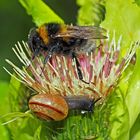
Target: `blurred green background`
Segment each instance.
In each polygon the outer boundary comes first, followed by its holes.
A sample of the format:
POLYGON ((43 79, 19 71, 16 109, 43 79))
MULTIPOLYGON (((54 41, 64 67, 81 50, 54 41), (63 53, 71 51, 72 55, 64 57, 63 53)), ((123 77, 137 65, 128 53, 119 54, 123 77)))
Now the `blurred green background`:
MULTIPOLYGON (((19 0, 0 0, 0 25, 0 81, 9 81, 10 79, 10 77, 3 68, 3 66, 5 67, 12 72, 11 68, 5 61, 5 59, 9 59, 16 64, 19 65, 19 61, 17 61, 17 59, 12 50, 12 48, 17 41, 22 41, 22 40, 26 41, 27 39, 28 33, 31 27, 35 26, 34 25, 31 17, 27 15, 25 10, 20 4, 18 1, 19 0)), ((75 23, 76 21, 77 11, 78 7, 76 5, 76 0, 59 0, 59 3, 58 0, 44 0, 61 18, 65 20, 66 23, 75 23)))

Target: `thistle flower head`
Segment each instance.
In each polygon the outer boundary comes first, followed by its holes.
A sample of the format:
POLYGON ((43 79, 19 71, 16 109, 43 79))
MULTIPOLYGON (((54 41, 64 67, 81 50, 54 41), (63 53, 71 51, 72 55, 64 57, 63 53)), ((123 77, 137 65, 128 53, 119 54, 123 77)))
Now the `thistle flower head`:
POLYGON ((93 52, 85 54, 78 55, 78 60, 80 63, 81 69, 83 76, 83 80, 88 82, 89 84, 82 82, 79 78, 77 72, 76 64, 75 60, 70 58, 71 57, 53 55, 49 61, 44 67, 43 63, 45 59, 39 56, 32 60, 32 53, 29 48, 28 44, 23 41, 21 45, 18 41, 18 43, 13 50, 16 55, 23 65, 22 70, 16 66, 10 61, 6 60, 13 68, 13 69, 18 76, 14 78, 16 78, 25 84, 33 89, 38 93, 57 94, 64 96, 81 95, 85 95, 91 97, 97 98, 101 97, 104 99, 115 87, 118 83, 118 81, 124 70, 126 69, 135 53, 136 49, 138 45, 137 43, 131 45, 128 51, 124 57, 120 59, 121 37, 116 44, 115 40, 115 36, 110 44, 108 40, 102 41, 101 42, 98 48, 93 52))

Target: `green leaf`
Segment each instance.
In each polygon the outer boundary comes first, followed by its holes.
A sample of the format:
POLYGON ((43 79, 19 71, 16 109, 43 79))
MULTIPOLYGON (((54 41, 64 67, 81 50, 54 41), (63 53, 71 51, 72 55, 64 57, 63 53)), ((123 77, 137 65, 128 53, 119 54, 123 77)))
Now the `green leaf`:
POLYGON ((115 90, 114 92, 111 96, 108 102, 106 103, 109 105, 110 111, 109 120, 110 134, 110 138, 114 140, 128 140, 129 138, 128 130, 129 126, 129 116, 126 104, 125 105, 125 101, 123 95, 119 89, 115 90))
POLYGON ((137 132, 135 136, 134 135, 133 140, 139 140, 140 138, 140 131, 138 132, 137 132))
MULTIPOLYGON (((28 140, 32 140, 34 139, 34 135, 40 124, 41 124, 39 120, 33 118, 29 113, 25 115, 25 113, 21 114, 18 114, 17 112, 17 116, 19 116, 17 120, 16 118, 16 121, 14 121, 8 124, 8 127, 14 140, 21 140, 25 139, 28 140)), ((15 115, 16 117, 16 112, 15 115)))
POLYGON ((45 23, 54 22, 63 23, 63 20, 50 8, 42 1, 40 0, 19 0, 19 1, 26 10, 28 14, 32 16, 34 23, 38 26, 39 26, 45 23))
POLYGON ((34 140, 33 137, 26 133, 23 133, 19 134, 20 135, 16 138, 13 139, 17 140, 34 140))
POLYGON ((0 117, 0 119, 4 119, 5 120, 4 124, 7 124, 16 120, 23 117, 29 117, 30 114, 28 113, 16 112, 12 112, 14 113, 9 113, 4 115, 0 117), (7 120, 7 121, 6 122, 6 120, 7 120))
POLYGON ((94 0, 77 0, 77 4, 81 7, 80 8, 78 12, 78 24, 81 25, 93 25, 93 24, 97 26, 103 21, 105 17, 105 14, 106 10, 105 12, 104 2, 98 0, 92 1, 94 0))
POLYGON ((0 139, 3 140, 10 140, 9 136, 8 129, 6 129, 6 127, 1 125, 0 123, 0 139))
POLYGON ((135 0, 135 2, 139 7, 140 5, 140 0, 135 0))
POLYGON ((102 26, 106 28, 110 31, 116 31, 117 39, 122 33, 123 39, 123 47, 128 47, 128 44, 133 40, 139 40, 140 28, 140 17, 139 19, 140 13, 140 9, 137 5, 132 2, 132 0, 106 0, 106 15, 105 19, 102 23, 102 26))
POLYGON ((39 126, 36 130, 34 134, 34 139, 39 140, 41 140, 40 137, 41 130, 42 128, 40 124, 39 126))
MULTIPOLYGON (((11 113, 5 113, 5 115, 2 115, 0 119, 3 124, 5 124, 6 128, 8 127, 8 129, 13 138, 13 139, 17 140, 16 139, 20 140, 25 139, 29 140, 33 139, 33 137, 34 133, 32 133, 32 129, 34 129, 33 125, 31 125, 31 129, 28 125, 30 123, 28 122, 29 118, 32 118, 30 113, 21 113, 28 110, 28 100, 29 96, 31 96, 30 92, 28 92, 27 88, 21 83, 18 81, 13 77, 11 77, 10 83, 8 91, 9 91, 8 93, 9 101, 7 105, 8 105, 10 109, 9 109, 11 113), (25 132, 26 131, 28 132, 25 132), (30 136, 31 135, 33 136, 30 136)), ((35 121, 32 120, 32 123, 35 124, 36 124, 35 121)))
MULTIPOLYGON (((10 138, 9 128, 8 130, 7 127, 8 129, 7 125, 1 125, 1 123, 7 122, 10 121, 10 120, 15 118, 15 113, 13 114, 7 114, 7 113, 11 111, 10 110, 9 95, 9 83, 3 82, 1 80, 0 85, 0 104, 1 102, 0 110, 0 139, 5 140, 9 140, 10 138), (8 115, 3 115, 6 114, 8 115)), ((17 118, 17 115, 16 116, 17 118)))
POLYGON ((8 93, 9 85, 9 84, 5 82, 2 82, 1 80, 0 85, 0 105, 1 103, 0 108, 0 116, 6 113, 8 113, 9 109, 9 102, 8 97, 9 91, 8 93))
POLYGON ((127 105, 129 113, 130 123, 130 130, 136 120, 140 112, 140 100, 139 102, 140 96, 140 75, 139 71, 140 65, 140 48, 138 48, 136 53, 137 57, 137 59, 133 74, 131 79, 127 93, 126 100, 127 105))
POLYGON ((137 140, 139 140, 140 138, 140 113, 136 120, 134 124, 131 129, 130 134, 130 139, 137 140))
MULTIPOLYGON (((17 112, 21 111, 22 112, 26 112, 28 109, 28 100, 32 93, 31 90, 22 83, 16 79, 12 76, 10 81, 9 88, 9 100, 10 112, 17 112)), ((16 77, 18 75, 12 74, 16 77)))

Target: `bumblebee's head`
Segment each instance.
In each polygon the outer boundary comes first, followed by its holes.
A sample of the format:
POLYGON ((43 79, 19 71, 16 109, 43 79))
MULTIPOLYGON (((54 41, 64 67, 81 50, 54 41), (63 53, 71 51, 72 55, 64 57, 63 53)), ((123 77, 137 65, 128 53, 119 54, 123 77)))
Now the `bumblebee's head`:
POLYGON ((33 58, 39 54, 41 50, 45 45, 43 42, 43 41, 40 36, 36 29, 37 28, 32 28, 29 33, 28 38, 28 44, 30 48, 33 53, 33 58))

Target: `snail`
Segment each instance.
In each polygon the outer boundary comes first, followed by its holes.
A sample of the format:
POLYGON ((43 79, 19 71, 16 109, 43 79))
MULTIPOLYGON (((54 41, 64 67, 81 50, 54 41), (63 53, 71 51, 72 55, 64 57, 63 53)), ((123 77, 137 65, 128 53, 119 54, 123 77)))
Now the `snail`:
POLYGON ((32 112, 39 118, 45 120, 50 120, 59 121, 65 119, 67 117, 69 109, 70 110, 76 109, 78 110, 92 112, 93 110, 94 105, 100 98, 96 100, 90 98, 86 96, 70 96, 64 97, 59 95, 45 94, 38 94, 30 98, 29 103, 29 107, 32 112))

